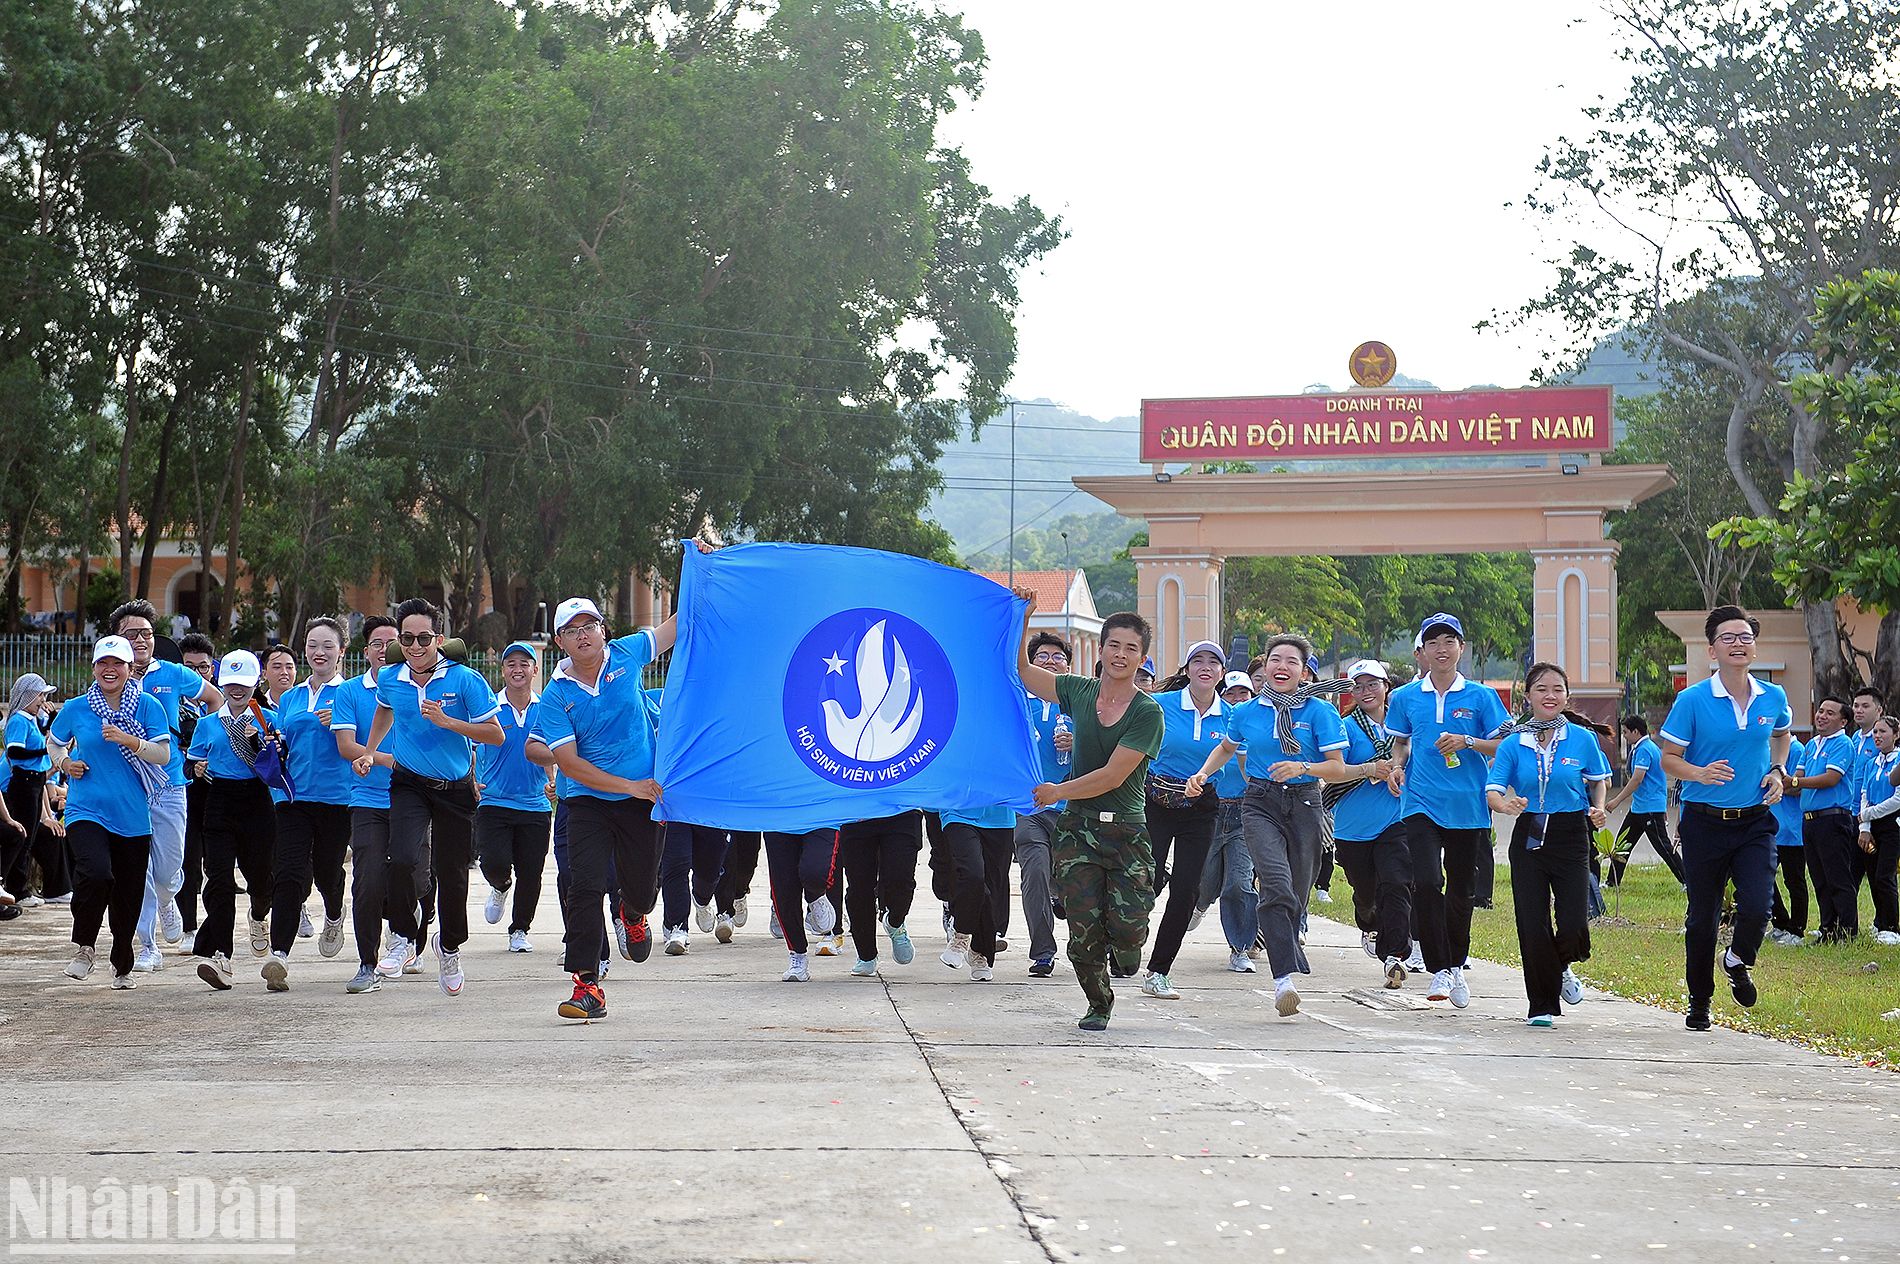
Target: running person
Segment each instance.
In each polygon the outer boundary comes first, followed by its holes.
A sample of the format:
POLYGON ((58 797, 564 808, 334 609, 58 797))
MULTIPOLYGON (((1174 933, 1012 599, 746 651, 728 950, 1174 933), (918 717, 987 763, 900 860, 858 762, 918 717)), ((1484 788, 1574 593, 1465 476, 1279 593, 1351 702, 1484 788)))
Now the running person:
MULTIPOLYGON (((1077 1026, 1088 1031, 1106 1030, 1115 1003, 1110 978, 1111 959, 1130 975, 1138 967, 1155 898, 1153 856, 1146 830, 1144 781, 1149 763, 1160 749, 1163 733, 1162 709, 1138 685, 1135 679, 1153 640, 1151 628, 1137 613, 1112 613, 1102 625, 1100 673, 1095 679, 1056 674, 1030 662, 1026 635, 1019 652, 1018 673, 1029 693, 1044 701, 1058 703, 1075 725, 1070 776, 1062 782, 1045 782, 1034 789, 1039 809, 1065 801, 1054 849, 1055 879, 1069 925, 1068 955, 1089 1005, 1077 1026)), ((1019 588, 1015 594, 1026 601, 1025 626, 1037 603, 1033 591, 1019 588)))
MULTIPOLYGON (((204 776, 188 777, 186 796, 187 807, 183 873, 176 899, 185 933, 180 945, 181 952, 195 954, 195 933, 199 923, 199 900, 204 878, 203 863, 203 822, 207 785, 204 776)), ((181 663, 215 686, 218 662, 215 647, 208 637, 199 632, 189 632, 178 640, 181 663)), ((181 705, 178 739, 188 750, 195 735, 195 728, 209 710, 203 704, 194 700, 181 705)))
POLYGON ((1859 928, 1857 836, 1858 786, 1854 773, 1857 764, 1851 739, 1842 731, 1849 709, 1840 699, 1830 696, 1817 703, 1813 710, 1814 737, 1805 745, 1801 771, 1790 774, 1786 789, 1800 792, 1803 821, 1803 841, 1810 876, 1814 883, 1821 943, 1844 942, 1857 936, 1859 928))
POLYGON ((846 893, 848 921, 858 960, 851 969, 853 976, 868 977, 877 975, 877 933, 881 925, 890 938, 893 957, 899 965, 911 964, 915 950, 905 924, 916 894, 916 870, 918 855, 923 845, 923 812, 909 811, 889 816, 845 824, 840 831, 841 861, 847 875, 846 893))
POLYGON ((839 831, 832 826, 799 833, 765 831, 764 844, 774 916, 788 949, 789 963, 781 979, 786 982, 809 982, 809 935, 829 937, 834 931, 840 915, 827 894, 836 876, 839 831))
POLYGON ((236 900, 235 872, 243 876, 248 901, 253 951, 261 955, 269 946, 267 923, 273 889, 272 860, 278 821, 272 803, 280 796, 257 777, 254 768, 268 714, 254 700, 261 671, 257 658, 248 651, 236 650, 225 656, 218 673, 224 705, 199 721, 187 758, 205 801, 201 838, 205 878, 203 893, 204 917, 194 944, 198 976, 217 991, 232 987, 236 900))
MULTIPOLYGON (((1229 953, 1228 971, 1236 973, 1255 973, 1253 959, 1258 938, 1258 900, 1255 888, 1251 855, 1247 849, 1241 820, 1246 789, 1245 750, 1217 771, 1211 783, 1219 799, 1213 842, 1203 872, 1195 916, 1187 929, 1194 930, 1205 910, 1219 901, 1220 917, 1229 953)), ((1255 695, 1251 678, 1243 671, 1227 672, 1222 697, 1231 709, 1250 701, 1255 695)))
POLYGON ((1213 786, 1203 786, 1198 794, 1186 792, 1185 784, 1229 736, 1232 710, 1218 693, 1226 665, 1221 647, 1209 640, 1191 645, 1182 671, 1158 684, 1153 695, 1163 714, 1163 738, 1146 780, 1146 815, 1151 842, 1157 855, 1171 854, 1173 863, 1167 879, 1167 903, 1149 949, 1148 972, 1140 987, 1145 994, 1160 999, 1179 1000, 1169 975, 1194 916, 1218 818, 1219 794, 1213 786))
POLYGON ((1735 889, 1732 939, 1721 960, 1736 1003, 1747 1009, 1759 995, 1750 973, 1769 919, 1775 858, 1776 819, 1771 808, 1784 794, 1783 766, 1791 744, 1792 716, 1784 689, 1751 675, 1759 623, 1738 606, 1722 605, 1711 611, 1704 622, 1714 673, 1679 693, 1661 730, 1664 771, 1682 782, 1681 838, 1688 893, 1685 927, 1686 980, 1690 1002, 1684 1024, 1691 1030, 1709 1030, 1717 939, 1725 892, 1732 881, 1735 889))
POLYGON ((1536 1027, 1551 1027, 1565 1005, 1582 1002, 1582 988, 1569 966, 1590 956, 1588 921, 1588 864, 1594 831, 1607 821, 1604 803, 1611 771, 1598 738, 1609 733, 1568 708, 1568 676, 1553 663, 1536 663, 1527 671, 1525 687, 1531 718, 1510 728, 1498 747, 1487 781, 1487 799, 1492 811, 1517 818, 1509 847, 1513 901, 1528 1005, 1527 1024, 1536 1027))
POLYGON ((1484 792, 1487 759, 1494 755, 1500 739, 1496 735, 1509 718, 1496 692, 1480 682, 1468 681, 1458 670, 1466 646, 1461 624, 1453 615, 1432 614, 1420 628, 1418 656, 1426 670, 1391 694, 1386 723, 1393 740, 1394 770, 1387 783, 1392 793, 1398 795, 1412 867, 1417 928, 1425 966, 1433 974, 1427 999, 1467 1007, 1471 994, 1462 968, 1468 958, 1478 850, 1492 846, 1490 810, 1484 792))
POLYGON ((73 880, 73 956, 64 973, 80 980, 93 973, 100 922, 109 917, 112 940, 109 957, 115 990, 134 988, 134 942, 151 859, 154 799, 170 786, 171 744, 170 719, 161 701, 140 689, 134 676, 135 648, 125 637, 107 636, 93 648, 93 683, 84 695, 63 706, 48 735, 55 770, 69 778, 65 817, 73 880))
POLYGON ((1261 687, 1255 700, 1234 710, 1229 733, 1187 784, 1194 794, 1243 746, 1250 752, 1249 782, 1241 818, 1259 889, 1259 922, 1275 981, 1275 1011, 1285 1018, 1297 1012, 1300 1002, 1295 975, 1310 973, 1299 930, 1324 847, 1326 831, 1320 779, 1314 770, 1324 763, 1342 767, 1348 740, 1330 696, 1351 690, 1349 681, 1303 682, 1311 649, 1305 638, 1284 634, 1271 638, 1256 665, 1261 687))
POLYGON ((1002 945, 992 892, 999 877, 1006 882, 1014 841, 1015 811, 1002 805, 985 808, 939 810, 945 847, 955 871, 955 890, 951 900, 954 934, 939 959, 949 968, 967 968, 973 982, 992 981, 994 960, 1002 945))
POLYGON ((0 882, 25 907, 33 907, 69 892, 62 840, 65 830, 52 810, 47 784, 51 766, 41 720, 47 701, 56 690, 36 674, 26 673, 14 682, 4 732, 7 779, 4 795, 6 810, 24 834, 17 844, 20 856, 13 864, 4 866, 0 882), (42 888, 38 895, 29 894, 27 880, 32 862, 40 863, 42 888))
POLYGON ((1629 774, 1625 785, 1611 796, 1605 808, 1611 814, 1627 803, 1629 810, 1620 830, 1610 868, 1608 885, 1620 884, 1636 844, 1646 837, 1679 883, 1684 879, 1681 860, 1667 833, 1667 778, 1661 767, 1661 750, 1650 736, 1648 723, 1641 715, 1629 714, 1621 719, 1621 730, 1629 751, 1629 774))
POLYGON ((1354 915, 1367 952, 1382 963, 1386 989, 1400 989, 1406 981, 1412 911, 1412 870, 1399 803, 1386 786, 1393 768, 1392 741, 1384 722, 1388 713, 1389 674, 1383 662, 1364 658, 1350 665, 1347 674, 1353 685, 1355 706, 1342 721, 1347 740, 1341 769, 1324 766, 1321 773, 1329 783, 1321 796, 1333 813, 1336 850, 1353 890, 1354 915))
MULTIPOLYGON (((1028 972, 1033 978, 1053 975, 1056 949, 1052 850, 1063 804, 1057 803, 1028 814, 1019 814, 1015 824, 1013 844, 1019 879, 1030 962, 1028 972)), ((1055 702, 1041 700, 1025 691, 1025 702, 1036 741, 1044 781, 1057 782, 1068 777, 1073 746, 1073 726, 1055 702)), ((1068 674, 1072 657, 1069 645, 1053 632, 1039 631, 1029 640, 1028 651, 1032 664, 1057 675, 1068 674)))
POLYGON ((478 672, 441 655, 441 613, 425 599, 411 598, 397 606, 398 641, 404 662, 383 668, 378 675, 377 705, 365 754, 354 761, 360 776, 377 764, 391 768, 388 890, 394 931, 380 971, 388 978, 391 961, 407 962, 418 936, 416 867, 425 850, 431 856, 439 923, 432 942, 438 961, 438 983, 445 996, 459 996, 465 983, 459 951, 467 936, 467 886, 471 861, 474 800, 471 768, 473 744, 500 745, 504 737, 493 692, 478 672))
POLYGON ((1861 774, 1858 845, 1868 860, 1874 907, 1874 939, 1884 946, 1900 945, 1900 833, 1900 822, 1893 814, 1900 809, 1900 793, 1896 793, 1891 780, 1900 762, 1900 718, 1884 715, 1872 725, 1873 748, 1861 763, 1861 774))
POLYGON ((539 897, 551 834, 550 773, 527 758, 526 744, 537 723, 541 702, 533 687, 539 655, 532 644, 516 640, 501 653, 504 685, 498 717, 505 736, 501 746, 481 745, 476 752, 476 788, 480 798, 475 813, 474 842, 481 871, 490 888, 483 913, 488 924, 498 924, 508 911, 510 891, 513 895, 508 951, 522 954, 533 950, 527 935, 539 897))

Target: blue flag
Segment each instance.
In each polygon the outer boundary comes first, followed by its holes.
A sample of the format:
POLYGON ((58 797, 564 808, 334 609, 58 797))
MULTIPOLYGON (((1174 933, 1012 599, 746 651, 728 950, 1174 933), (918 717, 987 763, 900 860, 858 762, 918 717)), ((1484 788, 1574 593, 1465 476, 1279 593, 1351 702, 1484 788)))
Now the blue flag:
POLYGON ((744 831, 802 832, 914 809, 975 809, 1002 804, 1033 812, 1033 787, 1042 779, 1016 668, 1025 604, 992 580, 911 557, 858 548, 787 544, 746 544, 704 555, 687 545, 678 604, 678 630, 661 705, 656 776, 663 790, 656 814, 667 820, 744 831))

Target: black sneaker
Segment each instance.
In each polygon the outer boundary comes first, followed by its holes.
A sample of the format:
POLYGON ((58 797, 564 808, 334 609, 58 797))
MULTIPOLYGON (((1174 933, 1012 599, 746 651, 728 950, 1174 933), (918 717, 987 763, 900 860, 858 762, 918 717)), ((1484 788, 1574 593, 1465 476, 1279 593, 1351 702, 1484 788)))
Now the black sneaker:
POLYGON ((1058 897, 1051 900, 1051 908, 1053 916, 1058 920, 1066 920, 1066 910, 1062 901, 1058 897))
POLYGON ((1691 998, 1685 1020, 1685 1028, 1695 1031, 1708 1031, 1712 1027, 1708 1000, 1691 998))
POLYGON ((621 947, 623 955, 628 959, 637 963, 647 961, 652 949, 652 939, 646 916, 641 916, 637 922, 629 919, 623 904, 619 912, 621 947))
POLYGON ((561 1003, 558 1008, 559 1016, 571 1020, 591 1021, 606 1017, 607 1010, 603 991, 596 982, 588 982, 575 975, 574 992, 571 998, 561 1003))
POLYGON ((1053 958, 1038 958, 1032 960, 1027 973, 1032 977, 1043 978, 1050 977, 1054 970, 1053 958))
POLYGON ((1732 994, 1737 1004, 1745 1008, 1754 1007, 1758 998, 1758 992, 1750 973, 1749 967, 1743 964, 1725 965, 1724 969, 1730 983, 1732 994))
POLYGON ((1078 1022, 1078 1026, 1081 1030, 1095 1032, 1106 1030, 1109 1023, 1109 1014, 1091 1008, 1078 1022))

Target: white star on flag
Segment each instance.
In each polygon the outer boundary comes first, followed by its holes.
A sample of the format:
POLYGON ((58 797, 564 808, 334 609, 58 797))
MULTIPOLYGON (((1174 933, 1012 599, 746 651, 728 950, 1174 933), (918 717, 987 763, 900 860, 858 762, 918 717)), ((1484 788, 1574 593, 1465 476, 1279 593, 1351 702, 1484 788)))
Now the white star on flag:
POLYGON ((829 674, 842 674, 842 669, 844 665, 844 660, 840 659, 834 651, 832 655, 822 660, 827 666, 829 674))

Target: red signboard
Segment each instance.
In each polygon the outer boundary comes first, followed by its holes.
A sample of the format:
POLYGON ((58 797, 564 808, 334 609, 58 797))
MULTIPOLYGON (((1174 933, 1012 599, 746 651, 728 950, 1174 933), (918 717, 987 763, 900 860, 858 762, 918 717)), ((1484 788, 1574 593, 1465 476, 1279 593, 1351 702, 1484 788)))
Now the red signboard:
POLYGON ((1605 386, 1463 392, 1379 392, 1143 401, 1141 460, 1149 462, 1300 459, 1606 452, 1612 445, 1611 391, 1605 386))

